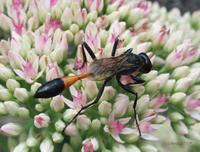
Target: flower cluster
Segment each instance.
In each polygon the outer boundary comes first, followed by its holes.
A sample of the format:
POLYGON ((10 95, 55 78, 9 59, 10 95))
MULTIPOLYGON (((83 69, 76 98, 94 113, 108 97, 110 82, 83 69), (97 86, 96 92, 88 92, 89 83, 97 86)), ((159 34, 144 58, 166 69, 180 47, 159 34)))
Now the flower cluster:
MULTIPOLYGON (((177 8, 167 13, 166 8, 160 8, 158 4, 142 0, 38 0, 0 0, 0 83, 0 139, 4 140, 5 145, 0 144, 4 151, 22 152, 35 151, 47 152, 58 151, 80 151, 84 152, 103 151, 139 151, 157 151, 156 146, 145 141, 160 141, 159 137, 154 132, 168 122, 177 135, 183 136, 192 140, 200 140, 199 124, 200 118, 200 48, 200 23, 198 19, 200 12, 187 13, 182 16, 177 8), (119 55, 131 47, 135 54, 145 52, 150 55, 153 66, 152 71, 141 76, 146 82, 142 85, 134 85, 133 88, 138 94, 137 114, 142 135, 140 138, 133 116, 134 95, 122 91, 116 83, 106 87, 98 104, 80 114, 75 121, 66 127, 67 124, 80 109, 95 99, 101 82, 92 81, 87 78, 76 83, 61 95, 47 99, 34 99, 33 95, 42 83, 66 75, 78 74, 88 69, 87 65, 77 71, 73 67, 81 67, 83 59, 80 45, 85 41, 92 49, 98 58, 110 57, 115 38, 119 38, 119 43, 116 54, 119 55)), ((121 78, 122 83, 130 83, 130 78, 125 76, 121 78)), ((88 62, 92 61, 87 53, 88 62)))

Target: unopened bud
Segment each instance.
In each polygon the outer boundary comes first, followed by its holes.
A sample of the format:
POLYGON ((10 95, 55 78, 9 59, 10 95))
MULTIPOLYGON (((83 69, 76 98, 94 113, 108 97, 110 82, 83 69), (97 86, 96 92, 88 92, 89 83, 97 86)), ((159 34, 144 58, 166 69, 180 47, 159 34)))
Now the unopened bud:
POLYGON ((28 91, 24 88, 16 88, 14 92, 14 96, 20 101, 22 102, 26 101, 29 97, 28 91))
POLYGON ((49 123, 50 123, 50 119, 49 116, 44 113, 41 113, 37 115, 34 117, 34 124, 37 128, 41 128, 48 127, 49 123))
POLYGON ((79 26, 75 24, 72 24, 70 27, 70 31, 74 34, 76 34, 79 30, 79 26))
POLYGON ((19 117, 26 118, 28 118, 30 113, 29 114, 29 110, 27 108, 23 107, 19 107, 18 109, 18 113, 17 111, 19 117))
POLYGON ((163 90, 164 93, 171 93, 175 85, 176 81, 172 79, 170 80, 168 80, 162 90, 163 90))
POLYGON ((0 129, 1 131, 7 135, 12 136, 17 136, 22 132, 22 128, 19 124, 13 123, 6 123, 8 124, 4 124, 0 129))
POLYGON ((111 99, 115 96, 115 92, 116 92, 114 88, 110 86, 106 86, 108 87, 105 87, 102 97, 100 99, 101 101, 105 100, 109 101, 111 99))
POLYGON ((5 101, 4 104, 5 107, 7 112, 11 115, 14 116, 17 114, 19 106, 16 102, 12 101, 5 101))
POLYGON ((187 132, 189 132, 187 127, 184 123, 180 121, 181 122, 179 122, 176 124, 175 124, 174 128, 177 134, 178 133, 180 135, 185 135, 189 133, 187 132))
POLYGON ((51 108, 56 112, 57 112, 63 109, 64 107, 64 99, 65 101, 64 96, 59 95, 55 97, 54 97, 51 102, 50 105, 51 108))
POLYGON ((153 147, 155 146, 148 144, 143 145, 141 146, 141 150, 144 152, 157 152, 159 151, 155 148, 157 147, 153 147))
POLYGON ((98 119, 94 119, 91 124, 92 129, 95 130, 99 130, 100 126, 101 128, 101 123, 98 119))
POLYGON ((28 152, 29 150, 27 144, 26 146, 26 142, 25 144, 24 142, 19 144, 14 148, 13 152, 23 152, 21 151, 25 152, 28 152))
POLYGON ((182 67, 178 67, 173 71, 172 76, 173 78, 178 79, 185 77, 189 74, 190 70, 188 66, 180 66, 182 67))
POLYGON ((54 134, 53 132, 52 139, 54 143, 61 143, 62 142, 64 138, 62 134, 57 132, 55 132, 54 134))
POLYGON ((11 100, 12 96, 10 92, 9 93, 8 89, 0 89, 0 99, 6 101, 7 100, 11 100))
POLYGON ((172 114, 171 112, 169 116, 172 122, 177 122, 184 119, 184 116, 177 112, 173 112, 172 114))
POLYGON ((8 68, 2 64, 0 64, 0 79, 4 81, 8 81, 7 80, 14 77, 14 73, 8 68))
POLYGON ((7 113, 7 111, 5 106, 1 101, 0 104, 0 115, 3 115, 7 113))
POLYGON ((108 116, 110 113, 112 109, 112 107, 111 103, 110 103, 106 101, 102 101, 98 107, 98 108, 100 115, 104 116, 108 116))
POLYGON ((32 136, 31 136, 27 138, 26 143, 28 147, 34 147, 38 144, 38 140, 32 136))
POLYGON ((14 88, 19 88, 20 87, 20 83, 14 79, 8 79, 6 83, 7 88, 11 91, 14 91, 16 89, 14 88))
POLYGON ((183 78, 182 78, 177 81, 175 86, 174 91, 179 92, 180 91, 184 92, 188 90, 187 89, 191 86, 192 82, 192 79, 187 77, 183 78))
POLYGON ((88 130, 91 124, 91 120, 85 115, 81 115, 77 117, 77 122, 76 123, 78 128, 80 128, 82 130, 88 130))
POLYGON ((64 112, 63 117, 64 121, 68 122, 69 121, 76 115, 76 110, 70 109, 68 109, 64 112))
POLYGON ((60 132, 63 131, 64 127, 65 129, 65 124, 62 120, 58 120, 57 122, 56 120, 55 127, 56 131, 60 132))
POLYGON ((128 96, 121 94, 119 94, 116 99, 116 102, 114 104, 113 110, 116 117, 122 117, 126 112, 129 105, 129 100, 128 96))
POLYGON ((48 138, 45 138, 40 145, 40 151, 43 152, 53 152, 54 148, 52 141, 48 138))
POLYGON ((64 132, 65 132, 66 135, 73 136, 77 136, 79 132, 78 131, 77 126, 72 123, 66 127, 64 132))
POLYGON ((174 104, 182 102, 186 97, 186 94, 182 92, 176 92, 178 93, 174 93, 171 97, 170 99, 172 103, 176 103, 174 104))

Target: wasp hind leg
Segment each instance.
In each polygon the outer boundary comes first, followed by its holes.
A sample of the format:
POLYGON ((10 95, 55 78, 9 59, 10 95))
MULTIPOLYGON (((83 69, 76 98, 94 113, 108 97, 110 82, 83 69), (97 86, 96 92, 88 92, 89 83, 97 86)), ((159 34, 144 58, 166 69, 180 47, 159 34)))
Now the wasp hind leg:
POLYGON ((116 52, 118 43, 119 43, 119 39, 117 38, 116 38, 113 46, 111 56, 114 57, 116 52))
MULTIPOLYGON (((139 132, 139 136, 141 136, 141 131, 139 127, 139 123, 138 122, 136 109, 138 97, 137 93, 131 88, 130 84, 125 84, 127 85, 122 84, 120 80, 121 75, 117 75, 117 77, 116 78, 120 86, 125 90, 134 95, 135 95, 135 98, 133 106, 134 114, 134 119, 136 123, 137 128, 139 132)), ((135 78, 134 81, 136 81, 135 85, 136 84, 138 84, 142 82, 143 84, 143 81, 139 81, 137 82, 135 78)), ((133 84, 132 82, 131 84, 133 84)))
POLYGON ((107 78, 104 82, 100 89, 99 90, 98 94, 97 95, 97 96, 93 102, 81 108, 77 113, 68 123, 65 127, 63 131, 64 133, 65 128, 70 124, 81 114, 82 114, 83 110, 84 110, 92 106, 98 102, 102 95, 105 87, 107 83, 111 78, 107 78))

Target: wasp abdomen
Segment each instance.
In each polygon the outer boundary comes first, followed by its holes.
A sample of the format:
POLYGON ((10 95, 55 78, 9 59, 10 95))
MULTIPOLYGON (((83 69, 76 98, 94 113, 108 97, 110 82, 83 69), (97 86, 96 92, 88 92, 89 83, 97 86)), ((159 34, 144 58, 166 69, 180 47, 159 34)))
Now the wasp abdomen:
POLYGON ((50 81, 49 81, 41 86, 39 87, 34 96, 36 98, 48 98, 53 97, 60 94, 64 89, 65 88, 64 81, 62 79, 58 78, 50 81))

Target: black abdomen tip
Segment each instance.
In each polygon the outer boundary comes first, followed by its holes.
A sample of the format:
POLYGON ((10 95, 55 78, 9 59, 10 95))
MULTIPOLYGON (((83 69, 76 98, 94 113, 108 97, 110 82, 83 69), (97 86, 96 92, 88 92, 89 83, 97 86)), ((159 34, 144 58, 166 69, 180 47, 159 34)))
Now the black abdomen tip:
POLYGON ((64 89, 64 81, 62 79, 58 78, 47 82, 41 86, 39 87, 34 96, 34 98, 48 98, 53 97, 60 94, 64 89))

